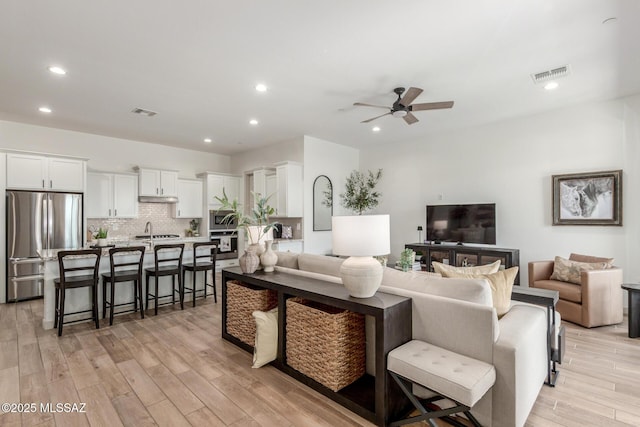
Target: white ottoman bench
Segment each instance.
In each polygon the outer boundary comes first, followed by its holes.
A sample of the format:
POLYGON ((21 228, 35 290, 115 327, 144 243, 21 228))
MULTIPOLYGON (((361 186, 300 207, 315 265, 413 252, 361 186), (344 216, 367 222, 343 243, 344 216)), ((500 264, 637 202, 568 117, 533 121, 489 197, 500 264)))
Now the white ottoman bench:
POLYGON ((420 411, 420 415, 392 422, 390 426, 397 426, 423 420, 427 420, 431 426, 436 426, 432 419, 444 417, 456 413, 463 412, 475 426, 481 426, 469 411, 485 394, 494 384, 496 376, 495 369, 493 365, 417 340, 413 340, 389 352, 387 368, 390 374, 416 408, 420 411), (413 393, 411 389, 411 384, 417 384, 433 392, 437 395, 425 400, 431 402, 448 399, 454 402, 455 406, 435 411, 428 411, 413 393))

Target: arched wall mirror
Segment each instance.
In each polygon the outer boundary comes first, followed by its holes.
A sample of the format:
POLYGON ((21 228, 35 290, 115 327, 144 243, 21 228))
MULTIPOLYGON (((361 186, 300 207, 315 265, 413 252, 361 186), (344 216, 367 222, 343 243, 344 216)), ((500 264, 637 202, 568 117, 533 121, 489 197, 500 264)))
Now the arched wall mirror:
POLYGON ((333 188, 330 179, 324 175, 320 175, 314 180, 313 189, 313 231, 327 231, 331 230, 333 206, 333 188))

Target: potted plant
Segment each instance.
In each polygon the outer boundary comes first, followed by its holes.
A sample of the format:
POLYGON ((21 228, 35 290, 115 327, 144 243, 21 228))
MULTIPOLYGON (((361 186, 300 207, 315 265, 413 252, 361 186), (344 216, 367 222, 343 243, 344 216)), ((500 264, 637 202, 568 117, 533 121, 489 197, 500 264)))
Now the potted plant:
POLYGON ((267 250, 260 251, 260 244, 264 239, 268 232, 274 228, 275 223, 270 222, 269 217, 276 212, 268 203, 270 196, 264 197, 259 193, 251 193, 254 198, 255 204, 255 208, 251 210, 249 215, 244 214, 241 205, 236 199, 230 201, 223 188, 223 197, 214 197, 221 205, 220 210, 227 210, 231 212, 223 218, 223 223, 228 224, 235 220, 236 224, 236 230, 243 230, 250 244, 246 251, 239 259, 241 269, 246 273, 253 273, 257 268, 260 260, 264 253, 270 252, 265 258, 263 263, 266 272, 273 271, 273 267, 277 261, 277 257, 271 249, 271 239, 267 243, 267 250))
POLYGON ((378 205, 381 194, 374 189, 382 176, 382 169, 379 169, 375 174, 371 171, 366 175, 360 171, 354 170, 347 179, 346 184, 345 193, 340 193, 341 202, 342 206, 360 215, 364 212, 372 209, 378 205))
POLYGON ((97 246, 107 246, 107 240, 108 230, 109 229, 105 228, 104 229, 100 227, 95 233, 94 237, 97 239, 97 246))

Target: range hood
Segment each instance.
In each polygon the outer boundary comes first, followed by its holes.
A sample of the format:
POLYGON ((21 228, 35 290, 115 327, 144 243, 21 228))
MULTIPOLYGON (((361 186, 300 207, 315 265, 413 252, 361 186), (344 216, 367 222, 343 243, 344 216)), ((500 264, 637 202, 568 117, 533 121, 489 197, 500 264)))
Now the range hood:
POLYGON ((138 202, 145 203, 176 203, 178 202, 178 198, 174 196, 139 196, 138 198, 138 202))

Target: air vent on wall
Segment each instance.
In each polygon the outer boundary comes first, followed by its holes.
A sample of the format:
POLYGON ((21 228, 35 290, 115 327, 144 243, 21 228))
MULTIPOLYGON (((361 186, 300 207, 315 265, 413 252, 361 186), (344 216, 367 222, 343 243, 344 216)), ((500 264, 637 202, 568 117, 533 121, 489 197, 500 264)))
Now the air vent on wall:
POLYGON ((570 75, 570 68, 568 64, 564 66, 532 74, 531 75, 533 82, 537 84, 540 83, 546 82, 550 80, 556 79, 570 75))
POLYGON ((148 116, 146 117, 151 117, 156 115, 158 113, 153 111, 140 108, 134 108, 132 111, 133 113, 148 116))

